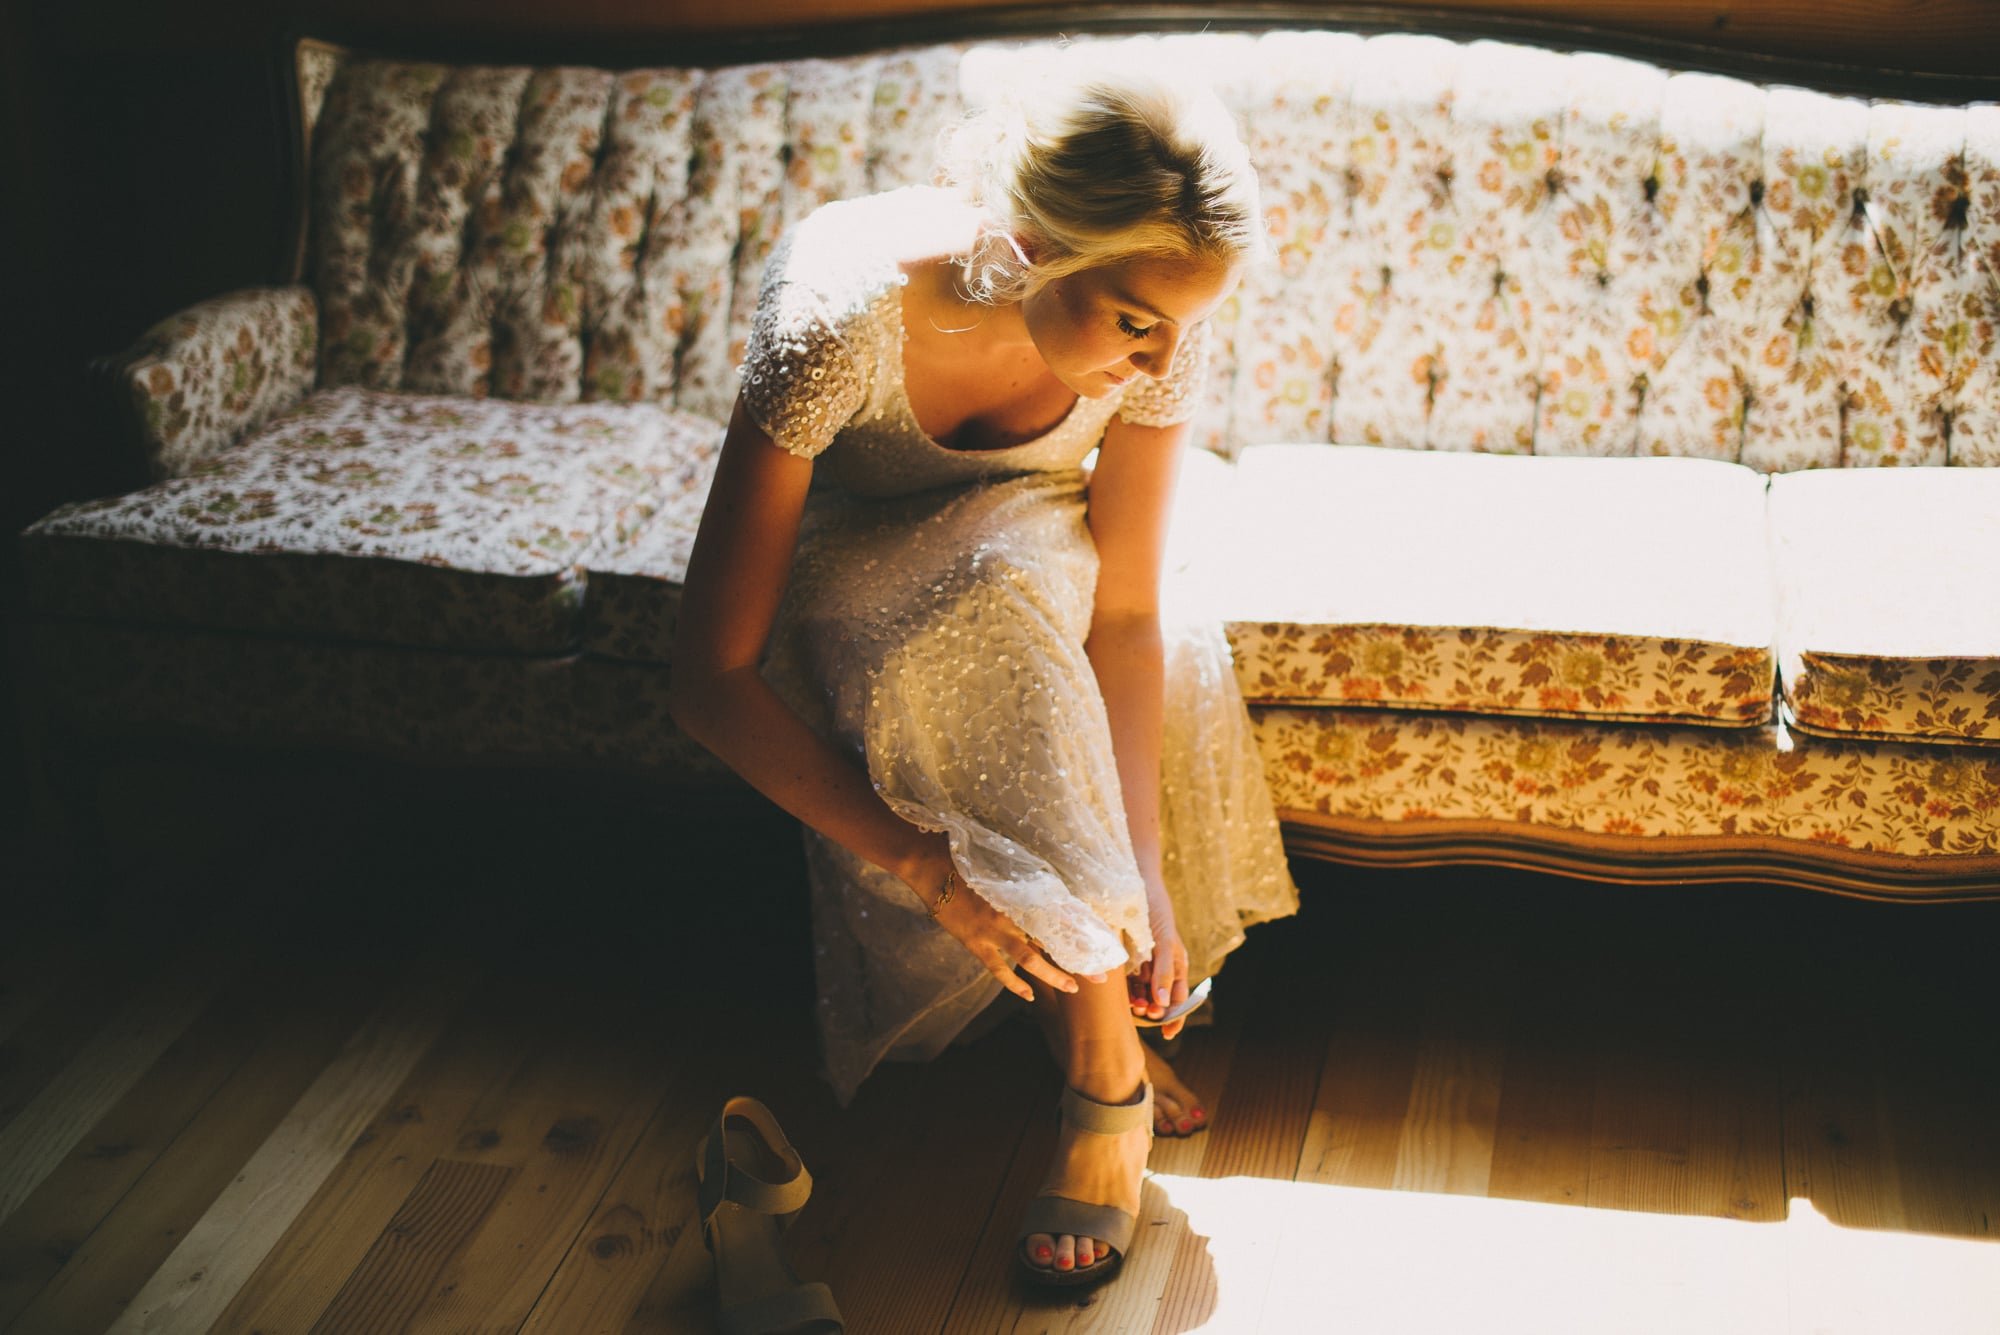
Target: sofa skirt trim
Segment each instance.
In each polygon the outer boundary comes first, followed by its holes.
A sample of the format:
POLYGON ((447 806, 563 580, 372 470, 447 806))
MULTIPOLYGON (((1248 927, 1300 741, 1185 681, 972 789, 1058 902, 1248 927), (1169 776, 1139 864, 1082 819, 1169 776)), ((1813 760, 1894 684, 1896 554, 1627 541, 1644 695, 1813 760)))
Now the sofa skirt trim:
POLYGON ((1427 867, 1465 865, 1503 867, 1619 884, 1708 884, 1744 881, 1826 891, 1876 902, 1970 902, 2000 899, 2000 854, 1919 859, 1762 836, 1649 836, 1613 835, 1507 822, 1469 819, 1418 819, 1396 822, 1341 817, 1282 807, 1277 809, 1288 854, 1350 865, 1427 867))

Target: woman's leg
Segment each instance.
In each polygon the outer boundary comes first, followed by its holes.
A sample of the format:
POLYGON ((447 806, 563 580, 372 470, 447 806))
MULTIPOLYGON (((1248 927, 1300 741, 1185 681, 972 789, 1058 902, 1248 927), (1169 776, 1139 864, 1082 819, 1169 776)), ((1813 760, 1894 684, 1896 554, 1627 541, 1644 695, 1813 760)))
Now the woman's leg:
MULTIPOLYGON (((1111 1104, 1126 1103, 1138 1089, 1145 1072, 1145 1059, 1130 1012, 1124 975, 1116 971, 1103 983, 1094 984, 1079 978, 1075 994, 1053 994, 1063 1032, 1059 1058, 1069 1085, 1088 1098, 1111 1104)), ((1150 1139, 1143 1127, 1116 1136, 1079 1132, 1065 1125, 1043 1191, 1137 1213, 1150 1139)), ((1030 1263, 1067 1271, 1097 1263, 1107 1254, 1099 1240, 1062 1235, 1032 1234, 1024 1242, 1030 1263)))
MULTIPOLYGON (((1185 1137, 1208 1126, 1207 1114, 1200 1098, 1177 1074, 1166 1058, 1142 1040, 1140 1044, 1147 1078, 1154 1085, 1155 1133, 1163 1137, 1185 1137)), ((1035 987, 1036 1003, 1031 1009, 1042 1031, 1047 1048, 1058 1069, 1065 1069, 1067 1038, 1057 992, 1031 976, 1029 981, 1035 987)))

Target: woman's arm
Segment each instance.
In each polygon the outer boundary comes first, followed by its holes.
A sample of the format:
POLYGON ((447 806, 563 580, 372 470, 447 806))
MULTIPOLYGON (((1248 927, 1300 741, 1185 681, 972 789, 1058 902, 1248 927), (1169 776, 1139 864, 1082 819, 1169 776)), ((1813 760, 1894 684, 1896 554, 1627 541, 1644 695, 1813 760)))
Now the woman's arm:
MULTIPOLYGON (((758 668, 789 577, 813 464, 774 445, 738 402, 731 419, 691 553, 671 658, 670 707, 675 723, 773 801, 808 825, 908 884, 927 906, 933 902, 951 865, 947 840, 902 820, 876 793, 866 773, 806 724, 763 679, 758 668)), ((1011 971, 1019 967, 1069 992, 1076 984, 1028 943, 1022 932, 975 894, 957 894, 937 917, 1008 987, 1032 1002, 1031 987, 1011 971)))
POLYGON ((1105 702, 1126 814, 1139 869, 1146 884, 1156 935, 1164 928, 1172 939, 1155 944, 1153 985, 1168 987, 1170 1005, 1186 997, 1186 963, 1173 922, 1161 869, 1160 816, 1163 657, 1158 599, 1169 515, 1187 425, 1147 428, 1114 417, 1106 433, 1088 491, 1088 519, 1100 566, 1090 633, 1085 644, 1105 702), (1180 949, 1178 962, 1168 956, 1180 949))
POLYGON ((935 841, 891 811, 852 762, 808 727, 762 678, 758 668, 789 577, 813 464, 772 444, 739 403, 732 416, 690 557, 672 653, 671 708, 675 722, 779 806, 872 863, 914 884, 935 861, 935 841))

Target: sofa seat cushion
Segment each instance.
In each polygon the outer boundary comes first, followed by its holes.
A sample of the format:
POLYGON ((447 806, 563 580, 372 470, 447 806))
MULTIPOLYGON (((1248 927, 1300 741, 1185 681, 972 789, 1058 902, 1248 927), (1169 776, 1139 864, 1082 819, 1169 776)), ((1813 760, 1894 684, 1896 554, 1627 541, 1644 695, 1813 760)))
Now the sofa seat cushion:
POLYGON ((31 526, 22 537, 31 608, 44 614, 439 648, 541 654, 573 650, 580 636, 584 562, 601 545, 650 517, 692 460, 718 446, 719 426, 646 403, 545 404, 414 395, 346 387, 315 392, 302 406, 181 476, 124 496, 67 504, 31 526))
POLYGON ((688 561, 719 457, 718 449, 708 448, 692 453, 663 488, 651 513, 641 523, 617 528, 595 547, 586 562, 587 591, 581 645, 586 652, 617 660, 665 665, 669 659, 688 561))
POLYGON ((1563 458, 1415 452, 1362 446, 1268 445, 1244 451, 1232 492, 1232 541, 1214 570, 1242 691, 1251 704, 1344 705, 1755 727, 1771 716, 1774 672, 1773 617, 1763 519, 1764 477, 1738 464, 1681 458, 1563 458))
POLYGON ((1827 470, 1776 476, 1768 498, 1778 596, 1780 667, 1787 712, 1799 730, 1826 735, 2000 746, 2000 601, 1992 587, 2000 562, 2000 469, 1940 468, 1827 470))

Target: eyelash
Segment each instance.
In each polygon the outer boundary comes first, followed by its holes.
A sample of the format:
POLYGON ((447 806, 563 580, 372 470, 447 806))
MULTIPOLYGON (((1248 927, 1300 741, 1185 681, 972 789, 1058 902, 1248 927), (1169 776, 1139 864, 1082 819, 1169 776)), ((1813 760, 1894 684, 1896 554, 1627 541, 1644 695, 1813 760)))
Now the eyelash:
POLYGON ((1142 329, 1135 326, 1122 314, 1116 318, 1119 329, 1129 337, 1135 339, 1142 339, 1150 335, 1152 327, 1142 329))

